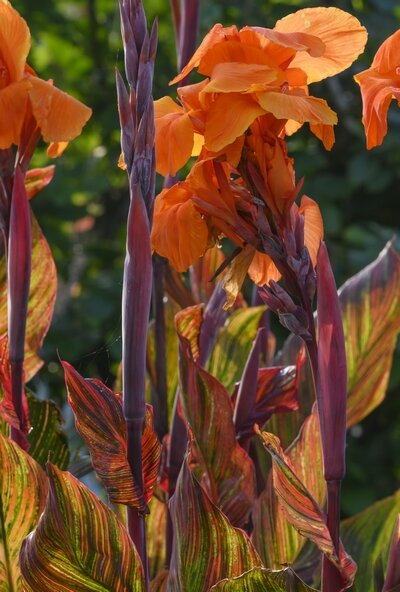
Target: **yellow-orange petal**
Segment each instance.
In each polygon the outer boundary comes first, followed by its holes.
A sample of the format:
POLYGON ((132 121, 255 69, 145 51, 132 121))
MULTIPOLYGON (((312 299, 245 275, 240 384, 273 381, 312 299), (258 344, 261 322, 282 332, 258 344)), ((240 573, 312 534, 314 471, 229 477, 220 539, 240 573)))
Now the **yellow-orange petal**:
POLYGON ((69 143, 67 142, 52 142, 48 147, 46 152, 48 157, 51 158, 56 158, 62 155, 69 143))
POLYGON ((400 29, 399 29, 384 41, 376 53, 370 68, 376 68, 382 75, 391 73, 394 73, 400 64, 400 29))
POLYGON ((30 48, 30 34, 28 26, 24 19, 20 15, 8 2, 0 2, 0 69, 5 67, 5 75, 3 81, 0 77, 0 88, 6 84, 19 81, 23 76, 26 59, 30 48))
POLYGON ((321 140, 326 150, 330 151, 335 143, 335 135, 334 131, 333 126, 329 125, 319 124, 310 124, 310 130, 317 138, 321 140))
POLYGON ((288 93, 284 93, 277 91, 267 91, 256 95, 258 102, 264 110, 271 113, 278 119, 291 119, 300 123, 309 122, 315 124, 335 125, 337 122, 337 115, 329 106, 325 100, 311 96, 288 93))
POLYGON ((45 142, 63 142, 70 141, 77 137, 81 132, 83 127, 92 114, 92 110, 76 99, 51 84, 39 78, 28 76, 31 87, 29 91, 29 96, 33 113, 45 142))
POLYGON ((315 8, 305 8, 287 16, 277 22, 274 29, 280 32, 304 32, 317 37, 325 44, 325 52, 319 57, 313 57, 305 52, 297 53, 290 65, 301 68, 307 75, 309 83, 319 81, 343 71, 351 65, 364 50, 367 39, 367 31, 354 16, 336 7, 317 7, 315 8))
POLYGON ((381 144, 387 132, 387 114, 391 100, 395 98, 400 102, 400 76, 396 79, 392 79, 378 73, 376 69, 370 69, 358 74, 355 78, 361 89, 363 105, 363 110, 362 123, 364 124, 368 150, 381 144))
POLYGON ((258 251, 256 251, 254 255, 253 259, 248 270, 249 277, 251 278, 254 283, 260 286, 267 284, 272 280, 277 281, 280 279, 281 275, 272 260, 269 256, 258 251))
POLYGON ((192 57, 182 70, 174 79, 170 81, 170 85, 177 83, 188 75, 193 69, 199 65, 201 60, 213 46, 229 37, 235 36, 238 32, 236 26, 233 26, 225 28, 220 24, 216 24, 204 38, 200 45, 195 52, 192 57))
POLYGON ((308 249, 313 266, 315 267, 316 264, 319 247, 324 235, 323 220, 320 210, 316 202, 307 196, 304 195, 301 200, 299 212, 304 215, 304 241, 305 245, 308 249))
POLYGON ((184 271, 200 257, 205 253, 209 243, 209 233, 207 223, 196 209, 191 200, 191 192, 185 183, 179 183, 168 189, 164 189, 157 197, 155 201, 154 217, 151 237, 153 249, 162 256, 166 257, 177 271, 184 271))
POLYGON ((0 149, 4 149, 8 148, 13 144, 19 144, 21 131, 27 106, 29 83, 26 79, 12 84, 0 90, 0 149))
POLYGON ((204 136, 207 149, 216 152, 233 143, 237 138, 243 134, 256 118, 264 113, 264 109, 249 95, 234 93, 219 95, 211 105, 207 114, 205 132, 204 136))
POLYGON ((185 165, 192 153, 194 142, 194 131, 192 123, 189 117, 180 106, 175 103, 170 97, 164 97, 154 102, 155 112, 155 135, 156 157, 156 168, 157 172, 163 175, 175 175, 177 171, 185 165))
POLYGON ((225 291, 227 300, 224 309, 227 310, 232 307, 240 291, 254 255, 255 248, 248 243, 233 260, 229 266, 225 275, 222 281, 224 291, 225 291))

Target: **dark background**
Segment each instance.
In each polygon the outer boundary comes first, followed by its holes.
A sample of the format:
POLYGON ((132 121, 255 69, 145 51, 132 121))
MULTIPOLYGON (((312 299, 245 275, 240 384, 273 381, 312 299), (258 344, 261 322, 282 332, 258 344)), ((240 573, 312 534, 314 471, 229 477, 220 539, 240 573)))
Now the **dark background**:
MULTIPOLYGON (((57 355, 71 361, 84 376, 98 376, 111 386, 119 364, 121 347, 120 312, 122 266, 124 254, 124 226, 128 202, 125 174, 116 167, 119 154, 119 133, 114 82, 115 66, 122 64, 122 57, 117 0, 58 0, 44 4, 38 0, 15 0, 14 5, 28 21, 32 35, 32 50, 28 60, 41 77, 54 79, 55 83, 93 108, 93 116, 80 138, 73 142, 57 162, 54 182, 32 203, 35 213, 52 248, 59 274, 59 295, 53 322, 42 353, 46 364, 32 385, 40 397, 49 397, 63 404, 65 392, 57 355), (83 232, 82 220, 92 229, 83 232)), ((307 130, 296 134, 289 142, 291 155, 295 157, 297 177, 305 177, 304 192, 318 201, 323 213, 327 240, 339 285, 375 258, 386 242, 399 232, 400 130, 400 111, 394 103, 389 112, 389 132, 382 146, 367 153, 361 122, 361 97, 352 75, 369 66, 378 45, 400 26, 400 4, 394 0, 355 0, 332 3, 276 0, 219 1, 203 0, 201 10, 201 38, 214 23, 273 27, 277 19, 299 8, 322 5, 339 7, 356 15, 369 31, 367 50, 349 70, 333 79, 312 86, 312 94, 326 98, 339 117, 334 148, 329 154, 307 130)), ((384 403, 358 426, 352 428, 348 441, 348 472, 344 487, 343 516, 357 512, 375 500, 391 494, 400 484, 400 465, 398 461, 400 446, 400 356, 398 347, 388 394, 384 403)), ((150 22, 157 14, 159 21, 159 47, 156 65, 154 97, 158 98, 170 92, 168 82, 175 73, 175 52, 169 3, 165 0, 151 0, 144 3, 150 22)), ((49 163, 43 149, 34 159, 38 167, 49 163)), ((68 430, 72 422, 70 414, 64 406, 68 430)), ((72 444, 75 437, 70 429, 72 444)))

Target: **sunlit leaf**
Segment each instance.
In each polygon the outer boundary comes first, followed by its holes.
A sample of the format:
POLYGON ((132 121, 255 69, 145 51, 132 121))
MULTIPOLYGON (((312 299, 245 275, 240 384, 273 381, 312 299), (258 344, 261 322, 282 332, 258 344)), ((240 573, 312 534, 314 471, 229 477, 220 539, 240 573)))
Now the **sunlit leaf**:
POLYGON ((219 380, 225 386, 230 394, 233 390, 234 386, 241 378, 244 366, 257 332, 261 316, 265 310, 265 307, 253 307, 236 311, 229 317, 224 327, 221 331, 219 335, 207 368, 209 372, 219 380))
POLYGON ((19 552, 23 540, 35 527, 44 507, 48 488, 46 475, 38 464, 15 443, 0 435, 0 554, 0 592, 15 592, 21 588, 19 561, 19 552))
POLYGON ((34 169, 29 170, 26 175, 25 180, 25 186, 29 199, 31 199, 35 196, 47 186, 51 181, 54 175, 55 169, 55 165, 51 165, 46 167, 34 169))
POLYGON ((30 446, 29 453, 43 468, 50 457, 52 463, 56 465, 63 470, 67 468, 69 461, 69 452, 67 438, 66 434, 61 430, 62 419, 60 410, 55 403, 49 400, 42 401, 35 398, 32 394, 28 393, 29 416, 32 427, 28 435, 28 439, 30 446))
POLYGON ((77 429, 86 443, 90 451, 94 468, 102 481, 108 493, 110 500, 116 503, 121 503, 135 507, 141 512, 146 512, 146 505, 150 498, 157 478, 161 447, 153 430, 152 411, 151 406, 147 406, 145 424, 142 440, 144 495, 134 481, 127 456, 127 448, 126 427, 123 415, 121 397, 106 387, 101 381, 94 379, 84 379, 68 362, 63 362, 69 401, 74 411, 77 429))
POLYGON ((181 345, 180 352, 180 379, 182 407, 187 421, 194 433, 196 444, 201 454, 201 462, 206 470, 206 477, 211 498, 221 509, 235 526, 241 526, 246 523, 255 495, 255 477, 253 464, 247 453, 237 442, 233 420, 233 411, 229 394, 223 385, 200 366, 192 357, 190 342, 179 333, 181 345))
POLYGON ((238 577, 223 580, 211 588, 211 591, 236 592, 316 592, 316 590, 307 585, 289 568, 278 571, 273 571, 262 568, 257 568, 249 571, 238 577))
POLYGON ((24 581, 24 592, 53 592, 57 591, 68 592, 144 592, 143 573, 139 557, 125 528, 112 511, 81 483, 69 473, 63 472, 49 462, 48 469, 50 493, 43 513, 36 529, 23 543, 20 555, 20 563, 24 581))
MULTIPOLYGON (((192 292, 197 302, 207 303, 216 285, 216 280, 210 281, 214 274, 222 264, 224 260, 224 256, 222 250, 216 246, 207 250, 203 257, 200 258, 192 267, 190 273, 192 292)), ((218 279, 222 276, 224 271, 218 279)))
POLYGON ((191 472, 187 460, 183 464, 174 495, 170 503, 170 509, 173 522, 175 535, 168 587, 168 592, 207 592, 212 585, 223 579, 238 576, 252 568, 261 567, 261 561, 250 541, 243 531, 233 527, 222 512, 213 504, 208 496, 191 472))
POLYGON ((348 374, 348 390, 347 421, 348 427, 360 421, 382 402, 386 393, 397 335, 400 330, 400 256, 389 243, 374 262, 346 282, 339 291, 342 310, 346 347, 348 374))
POLYGON ((356 575, 355 584, 359 592, 374 592, 374 565, 381 554, 385 572, 386 570, 389 548, 396 519, 400 509, 400 489, 395 494, 372 505, 360 513, 342 522, 341 531, 343 542, 358 564, 358 571, 356 575))
POLYGON ((157 576, 162 570, 165 564, 166 552, 166 535, 167 513, 167 504, 154 495, 149 504, 149 515, 146 520, 147 544, 147 550, 149 565, 149 576, 151 580, 157 576))
POLYGON ((339 556, 337 556, 331 536, 326 523, 326 516, 316 501, 295 473, 289 458, 285 454, 280 446, 279 439, 272 434, 265 432, 260 433, 264 445, 273 458, 273 485, 279 501, 285 511, 287 519, 301 535, 314 542, 325 555, 337 568, 341 575, 343 587, 348 587, 352 584, 357 567, 349 555, 347 555, 341 543, 339 550, 339 556))

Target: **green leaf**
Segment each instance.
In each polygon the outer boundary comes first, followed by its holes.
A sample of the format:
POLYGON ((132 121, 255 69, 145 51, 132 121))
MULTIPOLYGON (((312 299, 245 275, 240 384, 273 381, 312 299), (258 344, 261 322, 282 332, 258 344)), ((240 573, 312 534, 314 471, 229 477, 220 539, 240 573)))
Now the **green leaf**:
POLYGON ((265 432, 259 432, 265 447, 271 455, 273 462, 273 485, 279 501, 286 514, 287 519, 296 530, 303 536, 314 542, 325 555, 337 568, 341 575, 343 587, 349 587, 353 582, 357 567, 349 555, 347 555, 342 544, 339 545, 339 551, 337 555, 330 533, 326 524, 326 516, 316 501, 296 474, 290 460, 285 454, 280 446, 279 439, 272 434, 265 432))
POLYGON ((381 403, 385 396, 388 383, 397 336, 400 330, 400 256, 389 243, 375 261, 345 283, 339 291, 345 336, 348 374, 348 389, 347 422, 349 427, 360 421, 381 403))
MULTIPOLYGON (((293 563, 306 542, 306 541, 288 521, 285 510, 279 502, 272 483, 272 472, 270 472, 265 488, 257 500, 253 509, 252 521, 254 525, 252 539, 266 565, 277 569, 284 564, 293 563)), ((312 413, 305 421, 297 438, 287 450, 286 455, 294 471, 318 505, 322 506, 325 499, 325 482, 323 476, 323 467, 320 440, 318 415, 315 407, 312 413)))
POLYGON ((199 452, 199 462, 206 470, 206 479, 211 499, 217 504, 235 526, 242 526, 247 522, 255 496, 255 475, 253 463, 247 453, 237 442, 233 420, 233 410, 230 397, 224 386, 193 359, 190 341, 183 336, 181 328, 187 315, 192 317, 192 309, 184 309, 177 318, 177 328, 181 344, 180 353, 180 379, 182 408, 187 421, 193 431, 196 443, 195 447, 199 452))
POLYGON ((400 511, 400 489, 394 495, 384 499, 370 506, 362 512, 342 522, 341 532, 343 542, 358 564, 358 571, 356 575, 355 582, 357 589, 363 592, 374 592, 374 565, 381 554, 385 572, 386 570, 388 554, 394 526, 397 516, 400 511))
POLYGON ((231 592, 317 592, 315 589, 308 586, 297 576, 293 570, 289 568, 279 571, 273 571, 263 568, 257 568, 249 571, 238 577, 223 580, 212 587, 210 591, 231 592))
POLYGON ((105 487, 111 501, 132 506, 142 513, 147 511, 147 503, 150 499, 157 479, 161 448, 153 428, 152 411, 151 406, 147 405, 145 423, 142 436, 142 456, 144 495, 134 481, 127 455, 127 447, 126 426, 123 414, 121 396, 113 392, 100 381, 96 379, 84 379, 68 362, 62 362, 68 394, 68 398, 75 415, 77 430, 81 435, 89 449, 94 467, 105 487))
POLYGON ((21 578, 18 558, 21 545, 24 539, 35 527, 45 504, 48 486, 46 476, 38 463, 13 442, 0 435, 0 592, 18 592, 21 588, 21 578))
POLYGON ((212 502, 189 468, 189 460, 185 459, 180 473, 175 493, 170 502, 170 509, 175 534, 168 586, 168 592, 207 592, 211 586, 224 578, 236 577, 253 568, 262 566, 261 561, 251 542, 242 530, 234 528, 225 516, 212 502))
POLYGON ((228 319, 224 327, 221 331, 218 337, 211 356, 207 369, 215 377, 225 386, 229 393, 232 393, 235 383, 239 381, 242 375, 245 364, 255 338, 261 317, 265 310, 264 306, 241 309, 234 312, 228 319))
POLYGON ((20 558, 21 571, 23 575, 25 592, 62 592, 144 592, 143 572, 137 552, 125 528, 112 511, 81 483, 71 475, 48 463, 48 474, 50 486, 50 493, 43 513, 36 529, 24 542, 21 549, 20 558))
POLYGON ((49 456, 52 463, 56 465, 63 470, 67 468, 70 456, 66 434, 61 430, 62 418, 60 410, 55 403, 49 400, 41 401, 35 398, 29 391, 27 395, 30 421, 32 428, 28 435, 28 441, 30 445, 29 454, 44 468, 49 456))

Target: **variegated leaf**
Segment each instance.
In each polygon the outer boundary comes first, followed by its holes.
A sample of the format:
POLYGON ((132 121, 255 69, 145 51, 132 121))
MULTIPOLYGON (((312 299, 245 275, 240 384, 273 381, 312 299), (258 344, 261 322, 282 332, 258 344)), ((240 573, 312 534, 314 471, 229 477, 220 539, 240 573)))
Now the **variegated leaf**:
POLYGON ((147 544, 147 550, 149 565, 149 576, 152 581, 162 570, 165 564, 166 554, 166 548, 167 506, 166 502, 161 500, 155 494, 149 503, 149 515, 146 520, 147 544))
POLYGON ((0 592, 18 592, 21 588, 21 580, 19 564, 19 552, 23 540, 35 527, 45 504, 48 486, 46 475, 36 461, 34 460, 15 443, 0 435, 0 588, 0 592))
POLYGON ((211 588, 211 591, 230 592, 317 592, 315 589, 308 586, 298 577, 292 569, 288 568, 278 571, 273 571, 263 568, 257 568, 249 571, 238 577, 223 580, 211 588))
POLYGON ((68 362, 62 362, 65 374, 65 378, 69 401, 74 411, 77 429, 88 446, 91 455, 94 468, 105 486, 111 501, 135 507, 140 512, 147 512, 147 506, 157 479, 161 448, 153 429, 152 414, 152 408, 148 405, 146 409, 146 416, 142 439, 144 496, 134 481, 127 456, 127 446, 126 427, 123 415, 121 397, 109 389, 100 381, 96 379, 84 379, 68 362))
POLYGON ((112 511, 81 483, 69 473, 64 472, 48 462, 48 474, 50 486, 50 493, 43 513, 36 529, 24 542, 21 549, 20 560, 24 592, 105 592, 144 592, 145 588, 142 568, 138 554, 125 528, 112 511))
POLYGON ((174 524, 174 543, 167 591, 172 592, 208 592, 211 586, 225 578, 235 577, 253 568, 262 566, 261 561, 252 544, 244 532, 233 527, 222 512, 214 505, 200 484, 193 475, 186 459, 179 476, 175 493, 170 503, 171 516, 174 524))

